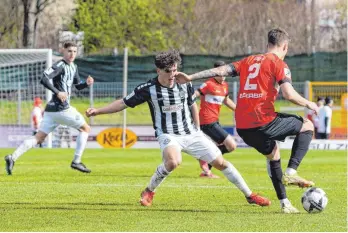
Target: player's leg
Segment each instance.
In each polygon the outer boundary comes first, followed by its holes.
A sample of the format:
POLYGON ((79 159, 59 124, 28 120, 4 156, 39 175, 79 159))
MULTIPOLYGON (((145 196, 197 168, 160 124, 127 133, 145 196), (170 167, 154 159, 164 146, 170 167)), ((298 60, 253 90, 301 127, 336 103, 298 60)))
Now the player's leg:
POLYGON ((71 164, 71 168, 85 173, 89 173, 92 171, 86 167, 81 161, 81 158, 83 154, 88 138, 90 130, 90 127, 86 122, 83 117, 74 107, 70 107, 67 111, 64 111, 60 112, 60 116, 58 120, 58 123, 74 128, 80 131, 79 132, 79 133, 76 140, 76 146, 75 150, 74 157, 71 164))
POLYGON ((314 126, 312 122, 308 120, 295 115, 287 114, 278 114, 277 120, 278 118, 277 124, 275 124, 270 131, 274 140, 284 140, 287 136, 296 135, 292 148, 291 154, 287 168, 284 174, 283 179, 284 184, 289 185, 296 185, 300 187, 310 187, 315 184, 311 181, 307 180, 297 175, 297 170, 307 152, 314 133, 314 126))
MULTIPOLYGON (((237 145, 235 141, 232 136, 227 133, 221 126, 218 121, 208 125, 203 125, 201 128, 203 132, 211 138, 214 142, 218 144, 218 147, 222 154, 228 153, 236 149, 237 145)), ((219 178, 210 171, 212 166, 209 163, 208 166, 209 170, 205 169, 204 162, 200 161, 202 172, 200 175, 202 177, 219 178)))
POLYGON ((42 123, 41 123, 39 131, 35 135, 28 138, 23 141, 16 149, 12 154, 5 156, 6 167, 5 165, 5 167, 8 175, 11 175, 16 160, 22 155, 30 149, 34 147, 39 144, 43 143, 48 134, 54 130, 57 126, 52 115, 55 113, 47 113, 45 112, 42 123))
POLYGON ((252 192, 239 172, 233 165, 222 157, 221 152, 214 143, 210 140, 201 132, 197 134, 188 139, 190 143, 188 147, 183 149, 184 151, 196 158, 204 160, 211 164, 215 168, 221 171, 228 180, 232 183, 244 194, 247 199, 249 203, 256 204, 262 206, 266 206, 270 205, 270 201, 263 197, 252 192))
POLYGON ((155 189, 159 186, 172 171, 181 164, 182 160, 181 151, 181 147, 176 138, 171 136, 167 134, 162 134, 158 139, 162 153, 162 159, 163 163, 158 166, 155 172, 152 176, 148 185, 145 189, 141 194, 140 204, 144 206, 148 206, 152 205, 152 201, 155 193, 155 189))
POLYGON ((293 145, 290 159, 288 165, 288 167, 286 172, 291 175, 295 174, 297 169, 308 150, 311 141, 313 136, 314 128, 313 123, 307 119, 303 119, 303 123, 300 131, 296 136, 293 145))
MULTIPOLYGON (((272 152, 270 154, 266 155, 267 159, 267 170, 268 174, 271 179, 274 188, 276 192, 278 198, 280 202, 281 210, 284 213, 299 213, 299 212, 296 208, 292 206, 291 202, 288 200, 285 187, 282 181, 283 177, 283 174, 281 166, 280 152, 279 147, 276 143, 275 141, 269 141, 269 149, 273 148, 272 152)), ((264 154, 267 153, 267 148, 264 147, 264 154)))
POLYGON ((291 212, 286 210, 291 209, 292 214, 298 212, 291 204, 287 198, 285 186, 282 182, 283 172, 282 172, 279 148, 274 140, 270 140, 262 131, 261 129, 237 129, 238 134, 244 141, 248 145, 254 148, 259 152, 267 157, 267 171, 277 195, 280 202, 281 208, 283 212, 291 212))

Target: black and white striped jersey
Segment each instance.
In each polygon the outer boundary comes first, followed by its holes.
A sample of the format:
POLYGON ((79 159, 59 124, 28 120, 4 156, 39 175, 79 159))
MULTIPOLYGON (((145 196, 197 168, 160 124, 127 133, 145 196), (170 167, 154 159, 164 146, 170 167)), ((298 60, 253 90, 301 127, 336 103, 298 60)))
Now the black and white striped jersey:
POLYGON ((61 60, 52 65, 52 67, 44 71, 43 76, 41 80, 41 84, 42 84, 47 88, 53 92, 52 99, 48 102, 46 106, 45 111, 50 112, 56 112, 64 110, 69 108, 70 104, 71 88, 73 83, 77 89, 80 90, 89 86, 85 83, 80 81, 80 76, 79 76, 77 67, 74 63, 68 64, 65 60, 61 60), (67 92, 68 94, 67 100, 65 102, 61 102, 57 97, 58 92, 67 92), (53 82, 53 86, 49 81, 51 78, 53 82))
POLYGON ((155 136, 157 137, 164 133, 178 135, 188 135, 198 131, 193 123, 193 119, 191 114, 190 107, 195 101, 194 89, 191 83, 183 84, 177 84, 172 88, 163 87, 159 82, 157 77, 149 81, 138 86, 127 96, 123 100, 128 107, 134 107, 145 102, 147 102, 149 106, 153 123, 153 126, 155 130, 155 136))

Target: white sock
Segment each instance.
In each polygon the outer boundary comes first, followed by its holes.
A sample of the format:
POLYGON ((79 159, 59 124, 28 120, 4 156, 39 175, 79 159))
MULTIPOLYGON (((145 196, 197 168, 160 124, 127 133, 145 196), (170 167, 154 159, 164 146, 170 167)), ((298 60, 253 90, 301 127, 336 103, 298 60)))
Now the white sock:
POLYGON ((37 145, 37 141, 35 137, 36 136, 33 136, 29 138, 24 140, 16 150, 12 153, 12 157, 13 161, 15 161, 23 154, 30 149, 36 146, 37 145))
POLYGON ((167 171, 163 163, 162 164, 158 166, 155 172, 151 178, 150 182, 147 188, 151 191, 155 191, 155 190, 164 180, 164 179, 171 173, 167 171))
POLYGON ((226 177, 229 181, 236 185, 238 189, 242 191, 246 197, 249 197, 251 195, 252 191, 251 191, 246 183, 243 178, 238 171, 230 162, 226 161, 227 165, 227 168, 222 171, 222 172, 226 177))
POLYGON ((73 162, 76 163, 81 163, 81 158, 86 145, 88 139, 88 135, 90 135, 86 132, 80 132, 77 138, 76 147, 73 162))
POLYGON ((286 198, 285 199, 281 199, 280 202, 281 207, 283 205, 281 204, 287 205, 291 204, 289 200, 286 198))
POLYGON ((291 168, 286 168, 285 174, 286 173, 288 175, 293 175, 297 173, 297 171, 295 169, 291 168))

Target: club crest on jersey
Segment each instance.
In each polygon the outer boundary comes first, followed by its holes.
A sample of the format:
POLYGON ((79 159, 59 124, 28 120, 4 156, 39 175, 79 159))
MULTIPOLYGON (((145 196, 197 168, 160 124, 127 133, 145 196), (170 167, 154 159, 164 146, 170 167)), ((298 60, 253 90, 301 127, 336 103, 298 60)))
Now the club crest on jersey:
POLYGON ((291 73, 289 69, 288 68, 284 68, 284 73, 286 77, 291 79, 291 73))

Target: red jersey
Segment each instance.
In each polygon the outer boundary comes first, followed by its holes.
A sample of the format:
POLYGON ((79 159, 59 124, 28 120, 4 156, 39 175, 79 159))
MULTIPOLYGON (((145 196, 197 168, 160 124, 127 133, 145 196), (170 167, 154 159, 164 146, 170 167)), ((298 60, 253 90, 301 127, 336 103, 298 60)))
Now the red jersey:
POLYGON ((198 90, 201 95, 201 99, 199 116, 201 125, 210 124, 214 122, 218 121, 221 106, 224 100, 228 95, 228 86, 227 82, 219 83, 213 78, 211 78, 202 84, 198 90))
POLYGON ((285 82, 291 82, 291 74, 287 64, 276 55, 271 53, 267 53, 265 54, 253 55, 236 62, 232 63, 240 77, 240 84, 236 110, 235 112, 236 128, 243 129, 259 127, 265 125, 275 119, 276 115, 274 105, 277 96, 279 91, 279 85, 285 82))

